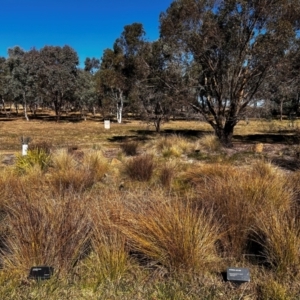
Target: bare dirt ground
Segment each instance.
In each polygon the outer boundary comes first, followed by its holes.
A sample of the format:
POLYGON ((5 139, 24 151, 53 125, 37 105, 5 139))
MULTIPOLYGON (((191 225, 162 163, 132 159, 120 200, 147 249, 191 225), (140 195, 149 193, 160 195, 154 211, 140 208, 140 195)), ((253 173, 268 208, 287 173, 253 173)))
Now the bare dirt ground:
MULTIPOLYGON (((207 123, 196 121, 174 121, 164 124, 160 134, 155 133, 154 128, 140 121, 126 120, 123 124, 111 123, 111 127, 109 130, 104 128, 103 121, 99 118, 86 121, 77 121, 63 120, 58 123, 51 121, 32 120, 28 122, 21 119, 0 119, 0 160, 2 166, 13 164, 16 154, 21 153, 21 137, 30 137, 33 142, 37 142, 46 141, 55 148, 59 148, 63 147, 70 148, 74 147, 80 151, 88 148, 101 149, 106 157, 110 159, 116 158, 120 150, 119 144, 126 139, 136 140, 145 143, 160 136, 166 136, 174 134, 184 136, 194 141, 206 134, 212 133, 211 129, 207 123)), ((233 147, 231 148, 222 148, 221 153, 226 156, 235 158, 239 161, 244 162, 249 158, 257 157, 264 158, 281 168, 288 171, 294 171, 300 169, 300 147, 294 137, 295 133, 284 123, 269 122, 260 120, 252 122, 247 126, 242 123, 237 126, 235 133, 233 147)), ((189 159, 187 157, 183 157, 184 161, 189 159)))

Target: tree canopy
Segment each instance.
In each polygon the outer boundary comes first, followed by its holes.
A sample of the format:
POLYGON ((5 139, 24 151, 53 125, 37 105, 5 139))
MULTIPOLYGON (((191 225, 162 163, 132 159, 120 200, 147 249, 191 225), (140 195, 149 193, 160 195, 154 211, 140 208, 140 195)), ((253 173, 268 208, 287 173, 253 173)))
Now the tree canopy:
POLYGON ((230 146, 234 127, 242 116, 247 106, 257 100, 256 96, 261 88, 263 83, 281 61, 285 53, 290 50, 291 46, 297 37, 297 30, 299 30, 299 9, 300 3, 296 1, 278 0, 263 0, 247 1, 229 0, 225 1, 213 0, 177 0, 172 3, 166 12, 160 15, 161 28, 161 36, 171 48, 180 48, 188 54, 187 59, 198 66, 198 71, 191 87, 191 91, 195 92, 193 100, 190 104, 202 114, 214 129, 216 134, 223 143, 230 146))

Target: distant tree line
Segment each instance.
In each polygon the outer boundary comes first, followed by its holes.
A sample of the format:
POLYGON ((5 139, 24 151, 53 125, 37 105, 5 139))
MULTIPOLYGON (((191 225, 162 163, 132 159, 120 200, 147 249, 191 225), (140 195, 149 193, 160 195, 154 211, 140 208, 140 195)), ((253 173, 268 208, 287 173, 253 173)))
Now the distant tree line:
POLYGON ((47 46, 39 50, 35 49, 24 51, 19 46, 8 50, 8 58, 0 58, 0 99, 2 103, 3 113, 9 113, 4 109, 8 102, 17 108, 22 103, 24 115, 28 120, 28 109, 35 115, 39 107, 52 108, 58 121, 63 111, 78 110, 83 119, 88 111, 95 114, 99 109, 104 117, 113 113, 120 124, 125 111, 133 115, 153 123, 158 132, 162 123, 175 115, 186 117, 190 113, 199 113, 212 127, 223 145, 230 146, 234 128, 240 120, 253 114, 259 115, 278 114, 282 120, 283 115, 294 116, 299 114, 300 91, 299 87, 300 59, 300 2, 284 0, 178 0, 172 2, 168 10, 160 15, 160 38, 156 41, 148 41, 142 24, 136 23, 126 26, 111 48, 105 50, 101 59, 86 58, 83 69, 79 68, 78 56, 75 50, 68 46, 61 47, 47 46))

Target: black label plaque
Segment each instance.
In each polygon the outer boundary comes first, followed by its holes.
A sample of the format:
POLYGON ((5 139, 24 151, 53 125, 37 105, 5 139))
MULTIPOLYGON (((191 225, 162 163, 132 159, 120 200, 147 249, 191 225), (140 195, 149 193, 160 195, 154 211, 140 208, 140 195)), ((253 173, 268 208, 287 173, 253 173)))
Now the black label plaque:
POLYGON ((227 268, 227 281, 232 281, 237 283, 250 282, 250 273, 248 268, 241 268, 229 267, 231 268, 227 268))
POLYGON ((44 266, 34 266, 36 267, 32 267, 29 274, 29 279, 43 280, 50 279, 50 278, 53 273, 53 269, 52 267, 44 266))

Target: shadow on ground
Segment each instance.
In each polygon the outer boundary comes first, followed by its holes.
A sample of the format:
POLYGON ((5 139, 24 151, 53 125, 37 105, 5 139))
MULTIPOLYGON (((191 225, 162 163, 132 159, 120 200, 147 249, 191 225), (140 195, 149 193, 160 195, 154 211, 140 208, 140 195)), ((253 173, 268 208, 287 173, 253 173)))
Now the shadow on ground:
POLYGON ((273 158, 271 161, 273 164, 281 168, 285 169, 289 171, 296 171, 300 169, 300 161, 295 159, 283 158, 273 158))
POLYGON ((273 134, 272 134, 252 134, 248 135, 234 135, 233 140, 238 142, 245 143, 253 144, 254 143, 268 143, 273 144, 271 143, 290 144, 288 145, 294 144, 298 144, 300 141, 298 136, 296 135, 273 134))
POLYGON ((176 135, 184 137, 190 139, 194 139, 194 140, 203 136, 208 133, 204 131, 195 130, 177 129, 176 130, 166 129, 167 130, 162 130, 158 133, 154 130, 130 130, 130 132, 134 134, 131 135, 115 136, 108 138, 108 141, 113 142, 137 141, 147 141, 153 138, 154 137, 167 137, 172 135, 176 135))

